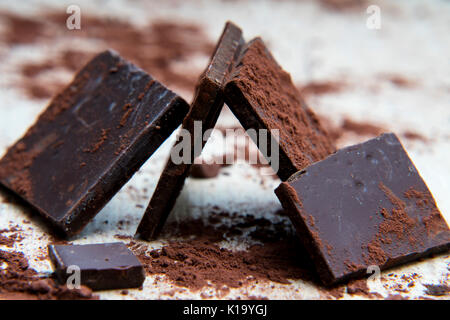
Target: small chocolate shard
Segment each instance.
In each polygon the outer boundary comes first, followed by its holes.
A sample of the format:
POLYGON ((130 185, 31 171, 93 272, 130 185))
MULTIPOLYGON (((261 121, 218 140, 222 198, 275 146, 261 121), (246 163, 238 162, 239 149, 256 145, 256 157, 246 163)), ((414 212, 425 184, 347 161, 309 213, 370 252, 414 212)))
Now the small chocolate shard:
POLYGON ((193 164, 190 171, 190 177, 198 179, 208 179, 216 177, 219 173, 221 168, 222 168, 222 165, 214 163, 209 164, 207 163, 201 163, 197 164, 193 164))

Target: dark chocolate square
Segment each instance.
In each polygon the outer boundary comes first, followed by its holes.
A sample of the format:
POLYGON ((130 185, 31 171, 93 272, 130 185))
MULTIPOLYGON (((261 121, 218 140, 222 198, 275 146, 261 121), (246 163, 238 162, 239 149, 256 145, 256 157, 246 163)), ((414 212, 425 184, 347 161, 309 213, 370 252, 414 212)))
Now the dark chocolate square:
POLYGON ((111 51, 105 51, 92 59, 75 77, 71 84, 53 99, 48 107, 24 136, 11 147, 0 162, 0 183, 18 194, 60 231, 68 235, 78 233, 103 207, 175 129, 179 126, 189 109, 187 103, 143 71, 111 51))
POLYGON ((141 286, 145 279, 145 272, 141 263, 123 243, 118 242, 116 243, 88 244, 89 245, 49 245, 48 248, 50 258, 54 266, 56 275, 61 284, 66 284, 68 278, 74 275, 75 266, 80 272, 80 284, 88 287, 94 290, 102 290, 132 288, 136 288, 141 286))
MULTIPOLYGON (((248 43, 242 51, 231 74, 225 89, 225 101, 245 129, 266 130, 279 130, 279 168, 270 160, 272 167, 283 182, 296 172, 317 161, 321 160, 331 153, 335 151, 334 143, 328 134, 321 125, 318 118, 302 99, 297 89, 292 82, 290 75, 280 67, 260 38, 256 38, 248 43)), ((268 161, 272 155, 268 155, 272 139, 268 138, 267 152, 262 152, 268 161)), ((258 146, 258 141, 252 136, 258 146)))
POLYGON ((450 246, 450 231, 435 202, 432 195, 397 138, 394 134, 384 134, 376 138, 361 144, 345 148, 297 173, 286 182, 282 183, 275 191, 283 206, 288 212, 298 234, 314 261, 320 276, 325 284, 331 284, 365 274, 368 267, 374 265, 384 269, 448 250, 450 246))

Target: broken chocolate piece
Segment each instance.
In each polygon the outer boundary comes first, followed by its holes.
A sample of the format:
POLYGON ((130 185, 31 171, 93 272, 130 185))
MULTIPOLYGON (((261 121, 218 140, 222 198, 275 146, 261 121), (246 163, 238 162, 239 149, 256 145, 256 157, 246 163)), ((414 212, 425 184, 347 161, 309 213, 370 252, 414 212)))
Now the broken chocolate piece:
POLYGON ((94 244, 82 245, 48 245, 49 256, 54 266, 56 275, 61 284, 66 284, 70 276, 75 275, 76 270, 80 271, 80 284, 88 287, 94 290, 106 290, 115 289, 136 288, 141 286, 145 279, 145 272, 143 266, 128 248, 121 242, 115 243, 94 244))
MULTIPOLYGON (((199 81, 197 85, 196 92, 191 109, 189 113, 184 120, 182 128, 186 130, 190 133, 191 141, 191 153, 189 163, 183 162, 177 165, 170 158, 167 163, 160 178, 149 205, 144 216, 139 225, 137 233, 140 237, 147 240, 154 239, 160 232, 182 189, 191 167, 190 165, 199 154, 202 148, 195 149, 194 145, 199 145, 203 147, 206 142, 202 138, 205 131, 214 127, 224 103, 223 90, 228 73, 235 58, 244 44, 242 36, 242 31, 229 21, 226 25, 209 64, 199 81), (194 133, 195 122, 201 122, 202 130, 199 141, 194 133)), ((180 137, 174 147, 174 148, 182 141, 180 137)))
POLYGON ((313 259, 322 281, 326 284, 331 284, 366 274, 367 267, 374 265, 384 269, 411 261, 450 249, 450 231, 430 192, 396 136, 392 134, 384 134, 379 137, 358 145, 347 147, 293 175, 287 182, 283 182, 275 191, 283 206, 287 210, 299 236, 313 259))
POLYGON ((190 171, 190 177, 200 179, 208 179, 216 177, 219 173, 221 168, 222 168, 222 165, 214 163, 209 164, 207 163, 201 163, 197 164, 193 164, 190 171))
MULTIPOLYGON (((230 81, 226 84, 225 95, 225 101, 245 129, 268 130, 279 129, 279 168, 271 161, 272 167, 283 182, 296 172, 317 161, 321 160, 336 150, 332 140, 321 125, 318 118, 302 99, 298 91, 292 82, 290 75, 279 66, 260 38, 256 38, 247 44, 242 51, 234 69, 230 74, 230 81)), ((262 153, 270 161, 267 154, 262 153)), ((266 150, 272 150, 269 146, 266 150)))
POLYGON ((105 51, 94 58, 77 74, 71 84, 58 95, 53 100, 37 121, 19 141, 10 148, 0 163, 0 183, 18 194, 59 230, 68 235, 76 234, 89 222, 177 127, 189 110, 187 103, 143 71, 111 51, 105 51))

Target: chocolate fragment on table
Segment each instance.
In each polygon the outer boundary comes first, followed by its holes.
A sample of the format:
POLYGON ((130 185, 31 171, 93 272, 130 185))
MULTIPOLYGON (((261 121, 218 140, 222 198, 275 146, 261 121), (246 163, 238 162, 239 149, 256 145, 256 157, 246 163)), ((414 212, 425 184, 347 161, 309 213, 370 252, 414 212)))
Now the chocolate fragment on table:
POLYGON ((364 275, 368 267, 374 265, 384 269, 405 263, 450 249, 450 231, 435 202, 432 195, 397 138, 394 134, 385 134, 364 143, 342 149, 325 159, 308 167, 292 176, 287 182, 283 182, 275 191, 283 206, 287 211, 301 239, 314 261, 320 277, 325 284, 331 284, 364 275))
MULTIPOLYGON (((302 99, 297 89, 292 82, 290 75, 279 66, 261 39, 257 38, 247 44, 243 49, 234 69, 230 75, 230 79, 225 88, 225 101, 245 129, 269 130, 279 129, 279 167, 267 154, 270 149, 271 138, 267 138, 269 145, 266 152, 262 152, 283 182, 296 172, 317 161, 321 160, 336 150, 332 140, 320 123, 318 118, 302 99)), ((257 145, 257 141, 252 137, 257 145)))
POLYGON ((196 164, 194 163, 191 168, 190 173, 190 177, 198 179, 208 179, 216 177, 219 173, 222 167, 222 165, 215 163, 202 163, 196 164))
POLYGON ((75 77, 71 84, 53 99, 46 110, 40 115, 37 121, 19 141, 9 149, 0 163, 0 182, 5 186, 19 195, 33 207, 59 231, 67 235, 72 235, 80 231, 103 207, 165 140, 181 123, 190 108, 186 102, 143 71, 111 51, 105 51, 92 59, 75 77))
POLYGON ((58 280, 62 284, 66 284, 69 277, 74 276, 74 270, 80 270, 80 283, 94 290, 105 290, 116 289, 137 288, 141 286, 145 279, 145 272, 141 263, 127 247, 127 246, 120 242, 115 243, 90 244, 86 245, 48 245, 49 256, 55 269, 55 274, 58 280))
MULTIPOLYGON (((191 164, 197 156, 199 156, 206 141, 203 141, 203 135, 205 131, 214 127, 224 103, 223 91, 227 75, 244 42, 241 29, 228 21, 225 27, 208 66, 200 78, 196 88, 196 93, 189 113, 184 120, 182 128, 190 133, 191 155, 183 155, 183 160, 176 163, 169 159, 164 169, 145 214, 137 230, 137 236, 148 240, 156 238, 161 230, 169 214, 173 208, 191 168, 191 164), (193 130, 197 125, 201 124, 201 130, 193 130)), ((181 135, 170 153, 176 153, 176 149, 184 139, 181 135)))

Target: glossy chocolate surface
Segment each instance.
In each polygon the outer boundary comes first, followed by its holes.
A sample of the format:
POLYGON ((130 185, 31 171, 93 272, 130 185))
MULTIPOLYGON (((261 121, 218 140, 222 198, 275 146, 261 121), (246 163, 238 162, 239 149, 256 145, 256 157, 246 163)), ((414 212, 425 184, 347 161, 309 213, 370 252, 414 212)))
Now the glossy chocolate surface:
MULTIPOLYGON (((191 150, 190 163, 200 154, 202 148, 195 149, 195 145, 203 147, 207 140, 202 139, 204 131, 214 127, 224 103, 223 90, 228 73, 236 57, 244 43, 241 29, 229 22, 226 25, 209 64, 198 82, 191 110, 183 122, 183 128, 189 132, 191 137, 191 150), (195 123, 201 124, 202 131, 194 133, 195 123)), ((182 189, 192 164, 187 163, 180 163, 176 164, 169 159, 163 171, 148 207, 137 231, 137 235, 148 240, 156 238, 160 232, 182 189)), ((173 148, 182 141, 178 140, 173 148)))
POLYGON ((450 231, 430 192, 396 136, 392 134, 384 134, 379 137, 358 145, 345 148, 297 173, 277 188, 276 193, 283 206, 288 212, 306 248, 314 260, 323 283, 330 284, 365 274, 368 267, 374 265, 383 269, 421 258, 431 254, 445 251, 450 248, 450 231))
POLYGON ((77 233, 92 219, 174 130, 179 126, 190 107, 180 97, 166 88, 143 71, 111 51, 105 51, 94 58, 77 74, 71 84, 53 99, 49 106, 40 116, 36 122, 18 142, 10 148, 0 163, 0 182, 5 186, 19 195, 30 204, 58 230, 69 236, 77 233))
POLYGON ((133 288, 140 287, 145 279, 145 272, 141 263, 123 243, 119 242, 115 243, 94 244, 82 245, 48 245, 49 255, 55 269, 55 273, 59 281, 64 285, 77 267, 80 272, 80 280, 82 285, 85 285, 94 290, 133 288))

